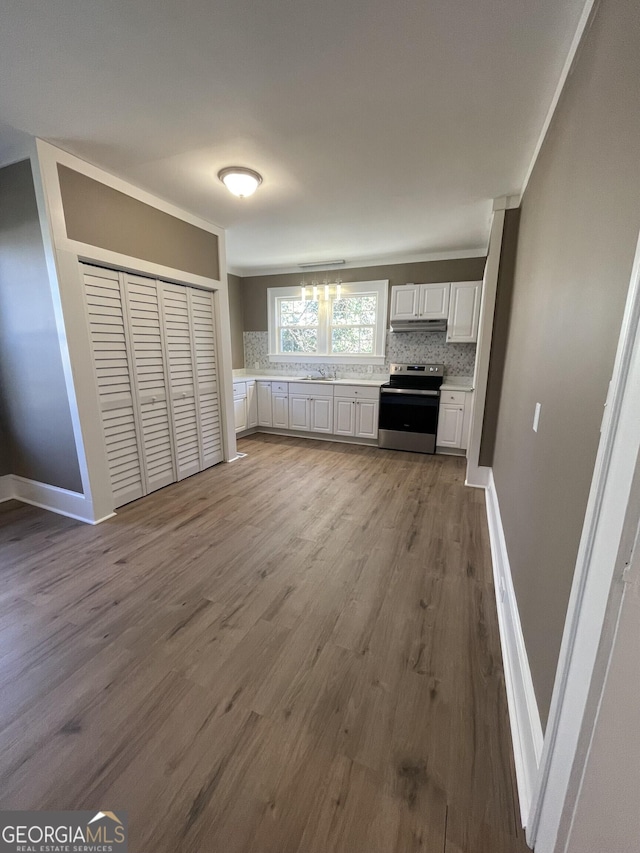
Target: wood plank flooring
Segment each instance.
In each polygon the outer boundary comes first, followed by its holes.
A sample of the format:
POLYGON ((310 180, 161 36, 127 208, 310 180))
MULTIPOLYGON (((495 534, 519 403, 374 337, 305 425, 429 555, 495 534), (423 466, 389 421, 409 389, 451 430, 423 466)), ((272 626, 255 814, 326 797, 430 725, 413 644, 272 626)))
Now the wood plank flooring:
POLYGON ((246 458, 216 467, 127 506, 102 525, 91 527, 11 501, 0 507, 0 809, 127 809, 132 853, 516 853, 527 850, 520 830, 483 497, 480 491, 465 488, 463 460, 257 434, 239 442, 246 458))

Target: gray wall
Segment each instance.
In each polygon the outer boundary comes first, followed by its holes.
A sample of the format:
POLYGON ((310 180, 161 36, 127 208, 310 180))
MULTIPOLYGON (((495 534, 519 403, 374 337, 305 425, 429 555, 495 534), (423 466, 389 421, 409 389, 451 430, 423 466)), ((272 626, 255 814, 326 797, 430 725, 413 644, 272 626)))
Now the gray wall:
POLYGON ((8 441, 4 424, 5 416, 4 411, 0 410, 0 476, 6 475, 11 473, 11 465, 9 451, 8 441))
MULTIPOLYGON (((319 270, 305 273, 305 282, 310 283, 313 278, 322 282, 326 274, 332 282, 338 277, 344 282, 367 281, 389 279, 390 286, 409 283, 429 283, 449 281, 463 281, 482 280, 486 257, 476 258, 389 265, 325 271, 319 270)), ((247 277, 242 279, 244 331, 267 331, 267 289, 271 287, 283 287, 299 285, 302 279, 301 273, 247 277)))
POLYGON ((587 32, 523 200, 509 331, 493 462, 493 468, 524 636, 542 721, 546 723, 573 573, 599 438, 599 432, 640 225, 640 21, 637 0, 602 0, 591 29, 587 32), (531 429, 536 401, 543 403, 538 434, 531 429))
POLYGON ((245 366, 244 361, 243 333, 244 329, 242 295, 242 280, 236 275, 228 274, 228 288, 230 319, 231 342, 232 354, 232 369, 240 369, 245 366))
POLYGON ((220 276, 219 265, 218 236, 144 203, 58 163, 58 171, 68 238, 176 269, 218 280, 220 276))
POLYGON ((30 162, 24 161, 0 170, 0 403, 10 459, 11 473, 48 484, 82 492, 82 487, 74 438, 40 228, 30 162))
POLYGON ((492 467, 495 440, 507 347, 517 252, 517 248, 520 214, 519 208, 505 211, 505 216, 499 267, 487 388, 481 444, 479 456, 479 465, 492 467))

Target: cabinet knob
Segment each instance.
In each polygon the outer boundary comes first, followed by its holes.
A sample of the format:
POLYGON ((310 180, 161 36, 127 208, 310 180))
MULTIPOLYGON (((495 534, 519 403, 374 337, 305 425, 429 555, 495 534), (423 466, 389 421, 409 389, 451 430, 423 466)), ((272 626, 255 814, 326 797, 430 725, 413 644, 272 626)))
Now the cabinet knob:
POLYGON ((157 400, 157 397, 155 396, 152 397, 152 401, 154 404, 157 400))

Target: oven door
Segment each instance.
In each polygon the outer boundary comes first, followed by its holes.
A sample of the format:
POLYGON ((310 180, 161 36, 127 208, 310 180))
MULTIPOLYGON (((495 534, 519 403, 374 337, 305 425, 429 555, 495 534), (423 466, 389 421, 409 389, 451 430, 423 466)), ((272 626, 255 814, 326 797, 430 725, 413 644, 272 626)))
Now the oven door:
POLYGON ((379 446, 392 449, 407 450, 434 454, 438 420, 439 400, 439 391, 416 389, 382 388, 380 399, 379 434, 379 446))

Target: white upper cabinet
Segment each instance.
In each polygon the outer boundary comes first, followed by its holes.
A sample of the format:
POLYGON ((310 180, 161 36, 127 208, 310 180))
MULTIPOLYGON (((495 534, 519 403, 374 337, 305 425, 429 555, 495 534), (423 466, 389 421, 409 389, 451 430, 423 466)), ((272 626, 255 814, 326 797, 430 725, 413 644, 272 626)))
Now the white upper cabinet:
POLYGON ((391 312, 391 320, 410 320, 417 319, 419 315, 420 305, 420 285, 408 284, 406 285, 392 287, 391 312))
POLYGON ((419 285, 420 289, 420 309, 419 318, 427 320, 447 319, 448 315, 450 294, 450 283, 435 283, 433 284, 425 284, 419 285))
POLYGON ((477 341, 478 327, 482 288, 482 281, 451 282, 451 290, 447 329, 447 342, 472 343, 477 341))
POLYGON ((391 308, 391 321, 423 319, 427 320, 448 319, 450 283, 446 283, 418 284, 409 284, 392 287, 391 308))

